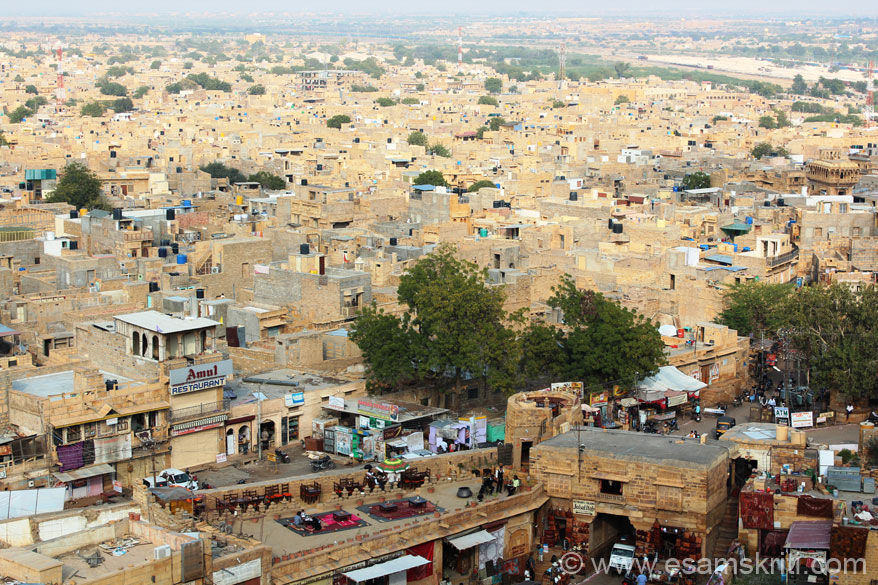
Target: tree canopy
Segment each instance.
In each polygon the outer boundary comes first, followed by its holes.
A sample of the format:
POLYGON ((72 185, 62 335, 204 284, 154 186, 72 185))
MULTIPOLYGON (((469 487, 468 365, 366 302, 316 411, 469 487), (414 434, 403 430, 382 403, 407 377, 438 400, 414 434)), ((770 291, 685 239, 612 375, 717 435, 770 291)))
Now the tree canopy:
POLYGON ((487 180, 481 180, 476 182, 469 186, 468 191, 471 192, 476 192, 483 188, 493 188, 497 186, 493 181, 487 180))
POLYGON ((29 116, 35 113, 23 105, 19 105, 14 111, 8 113, 8 118, 10 122, 15 124, 19 123, 29 116))
POLYGON ((81 109, 81 115, 84 116, 95 117, 99 117, 103 116, 106 110, 105 106, 100 102, 96 101, 84 105, 81 109))
POLYGON ((327 120, 327 127, 331 128, 340 129, 343 124, 347 124, 351 122, 351 118, 347 115, 342 114, 333 116, 327 120))
POLYGON ((273 190, 282 190, 286 188, 286 182, 283 178, 265 171, 260 171, 249 176, 249 181, 254 182, 258 182, 264 189, 273 190))
POLYGON ((374 99, 375 103, 382 107, 388 107, 396 105, 397 102, 390 98, 386 97, 381 97, 374 99))
POLYGON ((234 183, 243 182, 247 180, 246 176, 239 170, 232 167, 228 167, 220 161, 215 161, 203 166, 199 169, 208 173, 213 179, 220 179, 224 178, 228 180, 230 184, 234 183))
POLYGON ((429 170, 421 173, 416 177, 413 184, 419 185, 447 186, 447 183, 442 173, 436 170, 429 170))
POLYGON ((264 85, 258 84, 250 87, 247 91, 248 95, 265 95, 266 89, 264 85))
POLYGON ((492 77, 486 79, 484 83, 485 90, 493 94, 499 94, 502 90, 502 81, 500 78, 492 77))
POLYGON ((793 288, 786 284, 769 284, 756 281, 745 281, 728 286, 723 293, 723 310, 716 321, 735 330, 742 336, 763 335, 772 339, 785 324, 785 308, 793 288))
POLYGON ((708 188, 710 187, 710 176, 703 172, 700 171, 685 175, 682 181, 682 185, 683 189, 688 190, 708 188))
POLYGON ((789 153, 783 146, 773 146, 769 143, 763 142, 758 144, 752 149, 751 154, 757 160, 767 156, 781 156, 785 157, 789 155, 789 153))
POLYGON ((445 158, 449 158, 451 155, 451 151, 445 146, 440 143, 432 143, 428 148, 428 153, 445 158))
POLYGON ((498 106, 498 102, 496 98, 489 96, 480 96, 477 103, 480 105, 498 106))
POLYGON ((68 203, 78 209, 105 209, 107 205, 102 193, 101 181, 95 173, 82 163, 78 162, 71 162, 65 168, 52 193, 48 198, 49 203, 68 203))
POLYGON ((422 146, 426 147, 428 144, 428 137, 423 132, 419 131, 413 131, 408 135, 407 139, 407 143, 410 145, 422 146))

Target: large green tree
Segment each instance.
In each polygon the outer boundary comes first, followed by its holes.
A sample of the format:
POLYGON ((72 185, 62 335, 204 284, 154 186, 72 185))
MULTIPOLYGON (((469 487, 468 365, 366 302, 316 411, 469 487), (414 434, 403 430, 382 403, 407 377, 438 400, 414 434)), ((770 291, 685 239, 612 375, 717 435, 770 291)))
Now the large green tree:
POLYGON ((203 166, 199 169, 208 173, 212 178, 216 179, 227 178, 230 184, 234 183, 245 182, 247 179, 245 175, 239 170, 232 167, 228 167, 220 161, 215 161, 203 166))
POLYGON ((51 203, 68 203, 78 209, 106 209, 107 205, 102 194, 101 182, 97 175, 81 162, 71 162, 64 169, 55 189, 47 200, 51 203))
POLYGON ((579 290, 571 278, 565 274, 558 286, 553 288, 553 294, 548 301, 549 306, 560 309, 563 314, 566 335, 559 339, 561 355, 555 365, 560 365, 565 372, 567 379, 581 381, 590 386, 632 381, 636 377, 642 377, 653 374, 659 366, 665 364, 664 344, 656 326, 639 313, 625 308, 615 301, 608 299, 598 292, 579 290))
POLYGON ((419 131, 412 131, 407 138, 407 143, 410 145, 424 146, 425 148, 428 144, 428 137, 423 132, 419 131))
POLYGON ((491 78, 487 78, 484 83, 485 90, 493 94, 499 94, 502 90, 502 80, 499 78, 493 77, 491 78))
POLYGON ((723 310, 718 317, 718 322, 735 330, 742 336, 757 335, 773 338, 779 330, 786 325, 786 308, 793 288, 786 284, 772 284, 749 280, 731 285, 723 291, 723 310))
POLYGON ((343 124, 347 124, 351 122, 351 118, 349 116, 342 114, 331 117, 327 121, 327 127, 331 128, 340 129, 343 124))
POLYGON ((249 181, 254 182, 258 182, 263 188, 271 190, 282 190, 286 188, 286 181, 281 177, 265 171, 260 171, 249 176, 249 181))
POLYGON ((429 383, 440 390, 458 392, 464 379, 477 378, 486 386, 509 392, 514 391, 517 362, 514 351, 517 346, 515 334, 507 325, 509 317, 503 307, 505 296, 501 287, 489 286, 486 282, 486 271, 473 263, 456 258, 454 246, 444 244, 416 263, 400 280, 397 298, 406 308, 402 316, 388 315, 373 307, 365 309, 358 316, 352 338, 362 351, 374 386, 392 386, 401 382, 417 380, 429 383))
POLYGON ((414 179, 414 185, 424 185, 443 186, 447 186, 447 183, 442 173, 436 170, 429 170, 421 173, 414 179))
POLYGON ((699 171, 685 175, 682 181, 682 185, 683 189, 688 190, 708 188, 710 187, 710 176, 704 172, 699 171))

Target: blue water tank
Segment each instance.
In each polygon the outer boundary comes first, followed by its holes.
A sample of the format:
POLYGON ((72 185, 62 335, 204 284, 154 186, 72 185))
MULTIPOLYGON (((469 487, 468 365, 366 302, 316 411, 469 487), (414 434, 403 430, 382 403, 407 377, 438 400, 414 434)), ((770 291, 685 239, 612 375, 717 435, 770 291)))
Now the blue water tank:
POLYGON ((182 200, 182 205, 184 208, 188 208, 191 207, 191 200, 185 199, 187 200, 182 200))
POLYGON ((186 254, 178 254, 176 257, 176 262, 178 265, 182 265, 187 263, 187 258, 186 254))
POLYGON ((701 250, 705 250, 705 251, 709 249, 709 246, 706 244, 702 244, 698 246, 701 250))
POLYGON ((753 222, 753 218, 750 216, 746 216, 745 221, 746 224, 751 225, 753 222))
POLYGON ((487 228, 480 228, 480 229, 479 233, 480 237, 486 237, 488 236, 488 232, 487 228))
POLYGON ((737 244, 733 244, 733 250, 734 252, 738 252, 738 246, 737 244))
POLYGON ((744 252, 748 252, 752 249, 749 247, 744 246, 742 250, 744 252))

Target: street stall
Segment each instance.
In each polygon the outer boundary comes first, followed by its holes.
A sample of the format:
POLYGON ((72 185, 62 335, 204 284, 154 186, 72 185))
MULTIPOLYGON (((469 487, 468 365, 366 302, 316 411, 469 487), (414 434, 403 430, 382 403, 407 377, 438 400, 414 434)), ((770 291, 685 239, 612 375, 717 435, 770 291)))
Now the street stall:
POLYGON ((485 565, 477 559, 480 546, 496 542, 495 535, 485 530, 477 530, 464 535, 446 539, 444 543, 443 556, 444 561, 443 578, 455 582, 460 579, 469 578, 475 567, 485 565))
POLYGON ((381 563, 376 564, 363 568, 341 573, 349 584, 384 585, 405 585, 407 581, 406 571, 432 563, 431 561, 417 555, 403 555, 403 556, 381 563))
POLYGON ((786 567, 789 585, 828 585, 828 574, 826 570, 831 539, 832 520, 825 521, 798 521, 791 524, 784 547, 786 554, 786 567))
POLYGON ((658 373, 639 381, 636 395, 642 412, 647 410, 648 416, 641 415, 641 422, 644 424, 649 415, 658 415, 657 419, 670 420, 687 411, 691 407, 692 401, 700 399, 700 390, 708 385, 685 374, 675 367, 671 366, 664 366, 659 368, 658 373))
POLYGON ((471 434, 469 421, 438 420, 430 423, 428 430, 428 444, 431 451, 438 453, 442 453, 459 450, 461 446, 469 446, 470 438, 471 434))

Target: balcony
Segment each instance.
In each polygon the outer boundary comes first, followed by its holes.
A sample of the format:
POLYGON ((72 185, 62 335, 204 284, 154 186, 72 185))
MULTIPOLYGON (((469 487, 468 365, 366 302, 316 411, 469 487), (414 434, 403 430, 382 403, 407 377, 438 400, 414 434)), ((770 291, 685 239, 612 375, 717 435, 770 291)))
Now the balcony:
POLYGON ((183 420, 201 417, 222 412, 228 411, 230 407, 230 399, 225 399, 218 402, 200 404, 196 406, 170 410, 170 421, 175 422, 179 422, 183 420))
POLYGON ((624 504, 625 500, 624 495, 620 494, 607 494, 599 492, 598 491, 596 499, 599 501, 618 504, 624 504))
POLYGON ((777 266, 791 261, 799 257, 799 249, 795 248, 789 252, 775 256, 765 258, 766 266, 770 268, 773 268, 777 266))

